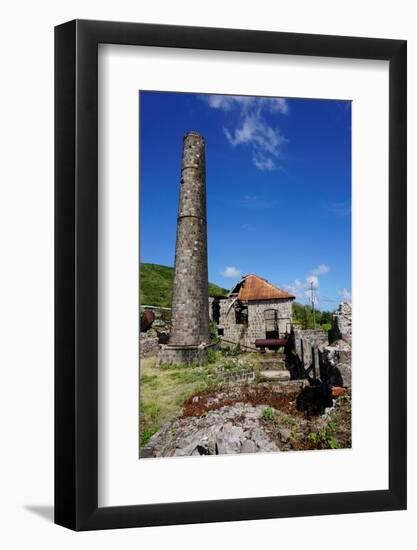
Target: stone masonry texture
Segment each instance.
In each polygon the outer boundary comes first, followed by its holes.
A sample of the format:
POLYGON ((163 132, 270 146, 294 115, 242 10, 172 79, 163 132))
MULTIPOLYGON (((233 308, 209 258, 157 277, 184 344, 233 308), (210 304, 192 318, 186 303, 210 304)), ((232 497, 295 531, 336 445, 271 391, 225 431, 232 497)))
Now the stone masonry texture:
POLYGON ((172 308, 172 325, 169 345, 178 346, 198 346, 204 343, 208 344, 210 340, 209 329, 208 288, 207 232, 206 209, 205 150, 204 138, 199 133, 189 132, 184 137, 176 241, 175 263, 172 308))
POLYGON ((254 300, 247 303, 248 311, 248 325, 236 324, 235 310, 233 306, 233 298, 229 298, 220 301, 220 317, 218 327, 223 330, 223 337, 227 340, 242 344, 250 347, 254 347, 256 339, 262 339, 266 338, 266 331, 265 312, 269 310, 276 310, 278 317, 278 325, 279 333, 281 337, 291 330, 292 318, 292 300, 286 299, 262 300, 254 300))

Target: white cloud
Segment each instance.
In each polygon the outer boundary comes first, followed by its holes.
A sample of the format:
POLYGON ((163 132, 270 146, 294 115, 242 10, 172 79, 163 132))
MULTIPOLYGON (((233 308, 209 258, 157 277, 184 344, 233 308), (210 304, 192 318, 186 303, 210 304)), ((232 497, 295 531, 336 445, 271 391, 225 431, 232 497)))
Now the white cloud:
POLYGON ((227 111, 229 111, 234 108, 239 108, 247 111, 250 108, 267 111, 274 113, 287 114, 289 110, 288 103, 285 98, 262 97, 246 96, 218 95, 201 95, 201 98, 208 103, 211 108, 227 111))
POLYGON ((319 264, 317 267, 311 270, 309 275, 304 280, 296 279, 290 284, 284 287, 286 290, 294 295, 298 298, 307 299, 311 302, 311 283, 314 290, 314 299, 315 303, 319 304, 318 298, 318 294, 317 290, 320 285, 319 275, 325 275, 330 271, 330 267, 325 264, 319 264))
POLYGON ((279 146, 287 140, 281 136, 279 130, 267 125, 257 114, 251 114, 244 117, 241 125, 231 132, 225 127, 224 132, 232 146, 251 143, 255 148, 255 152, 268 153, 276 157, 279 157, 279 146))
POLYGON ((313 288, 317 288, 319 285, 319 280, 317 276, 315 275, 311 275, 307 277, 307 280, 308 286, 313 286, 313 288))
POLYGON ((316 275, 317 276, 327 274, 330 270, 329 266, 328 266, 324 264, 320 264, 319 266, 315 268, 311 271, 312 275, 316 275))
POLYGON ((232 266, 227 266, 221 274, 223 277, 230 278, 240 278, 241 276, 241 272, 236 267, 232 266))
POLYGON ((206 99, 210 107, 226 111, 230 111, 234 107, 237 105, 241 105, 245 103, 244 101, 242 102, 243 97, 232 96, 222 95, 211 95, 207 96, 201 96, 206 99))
POLYGON ((288 112, 288 104, 285 98, 273 98, 269 100, 270 102, 270 107, 271 111, 275 111, 279 112, 283 114, 287 114, 288 112))
POLYGON ((351 300, 351 292, 345 288, 342 289, 338 291, 338 292, 341 297, 343 301, 350 302, 351 300))
POLYGON ((257 168, 263 171, 270 171, 277 168, 276 160, 279 158, 281 153, 280 148, 283 143, 287 141, 280 133, 278 129, 270 126, 262 119, 259 113, 252 113, 250 114, 245 114, 240 124, 231 131, 227 128, 224 128, 224 133, 230 144, 234 147, 241 145, 246 145, 252 148, 252 158, 253 162, 257 168))
POLYGON ((266 156, 259 152, 254 152, 252 158, 253 158, 253 162, 257 168, 258 168, 263 171, 271 171, 275 169, 276 165, 275 161, 271 158, 266 156))
POLYGON ((233 147, 242 146, 251 147, 253 165, 263 171, 271 171, 279 168, 277 161, 281 156, 281 146, 288 141, 280 132, 278 128, 267 122, 264 115, 268 113, 272 115, 278 115, 287 114, 289 110, 287 101, 283 98, 260 98, 245 96, 231 96, 211 95, 207 96, 201 95, 202 99, 212 108, 226 112, 235 111, 239 119, 232 125, 223 128, 225 137, 233 147))

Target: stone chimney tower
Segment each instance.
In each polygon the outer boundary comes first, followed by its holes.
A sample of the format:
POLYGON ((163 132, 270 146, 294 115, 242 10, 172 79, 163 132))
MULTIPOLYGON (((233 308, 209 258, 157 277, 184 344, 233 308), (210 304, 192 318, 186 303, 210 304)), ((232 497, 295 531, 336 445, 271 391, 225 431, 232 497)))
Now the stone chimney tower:
POLYGON ((184 135, 176 240, 175 264, 173 290, 171 331, 168 345, 161 348, 158 363, 164 362, 177 364, 199 362, 205 354, 205 347, 210 341, 208 301, 207 232, 206 206, 205 155, 205 146, 203 137, 194 131, 184 135))

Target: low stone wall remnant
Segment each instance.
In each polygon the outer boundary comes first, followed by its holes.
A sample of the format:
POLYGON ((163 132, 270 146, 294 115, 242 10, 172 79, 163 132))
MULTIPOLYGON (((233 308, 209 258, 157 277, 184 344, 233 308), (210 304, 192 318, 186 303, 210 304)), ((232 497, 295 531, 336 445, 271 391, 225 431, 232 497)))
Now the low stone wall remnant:
POLYGON ((140 340, 139 345, 140 357, 144 357, 155 354, 159 351, 159 341, 158 337, 155 333, 147 332, 145 333, 140 333, 140 340))

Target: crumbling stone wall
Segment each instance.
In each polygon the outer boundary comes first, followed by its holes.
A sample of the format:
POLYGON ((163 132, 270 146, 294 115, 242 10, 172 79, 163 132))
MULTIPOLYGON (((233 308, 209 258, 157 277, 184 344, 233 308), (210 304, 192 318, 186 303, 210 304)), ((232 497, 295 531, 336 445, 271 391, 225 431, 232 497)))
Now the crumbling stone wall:
POLYGON ((342 302, 332 318, 332 328, 330 331, 330 345, 323 348, 322 353, 322 364, 321 368, 323 377, 339 377, 341 386, 351 387, 352 377, 352 305, 348 302, 342 302))
POLYGON ((321 351, 321 377, 324 379, 332 379, 334 385, 339 385, 347 387, 351 387, 352 376, 351 371, 351 345, 341 339, 331 346, 325 346, 321 351))
POLYGON ((291 330, 292 316, 292 301, 284 299, 251 301, 247 302, 248 312, 248 325, 236 323, 236 319, 233 298, 220 300, 220 318, 218 328, 223 330, 223 337, 227 340, 240 343, 247 346, 254 347, 256 339, 262 339, 266 338, 265 310, 277 310, 280 337, 291 330))
POLYGON ((153 355, 157 353, 159 349, 159 340, 157 335, 153 333, 146 333, 142 332, 140 335, 139 349, 140 357, 145 357, 151 355, 153 355))
MULTIPOLYGON (((245 329, 244 325, 236 324, 235 311, 232 304, 233 300, 232 297, 228 299, 222 300, 220 302, 220 317, 218 327, 221 330, 223 330, 223 335, 222 335, 225 339, 233 342, 237 342, 244 338, 244 334, 242 334, 242 329, 245 329)), ((242 343, 246 344, 246 340, 244 343, 242 340, 242 343)))
POLYGON ((298 370, 298 375, 303 376, 304 371, 313 365, 313 376, 327 381, 334 386, 342 385, 346 387, 351 387, 351 352, 352 330, 352 308, 350 303, 342 302, 332 318, 332 327, 328 334, 321 330, 303 330, 294 326, 291 339, 293 358, 298 370))
POLYGON ((328 344, 328 333, 320 329, 311 329, 303 330, 298 327, 294 327, 293 332, 293 339, 294 351, 300 363, 307 370, 310 366, 314 366, 314 370, 313 374, 316 378, 320 378, 320 357, 319 348, 328 344))
POLYGON ((339 307, 337 311, 333 314, 332 321, 332 328, 330 332, 330 341, 332 342, 336 340, 343 340, 351 345, 352 337, 352 307, 351 303, 347 302, 342 302, 339 307))
POLYGON ((277 311, 279 334, 281 338, 286 332, 290 333, 292 320, 292 301, 284 299, 278 300, 258 301, 250 301, 248 307, 248 325, 247 338, 253 345, 256 339, 261 339, 266 338, 266 333, 265 312, 272 309, 277 311))

